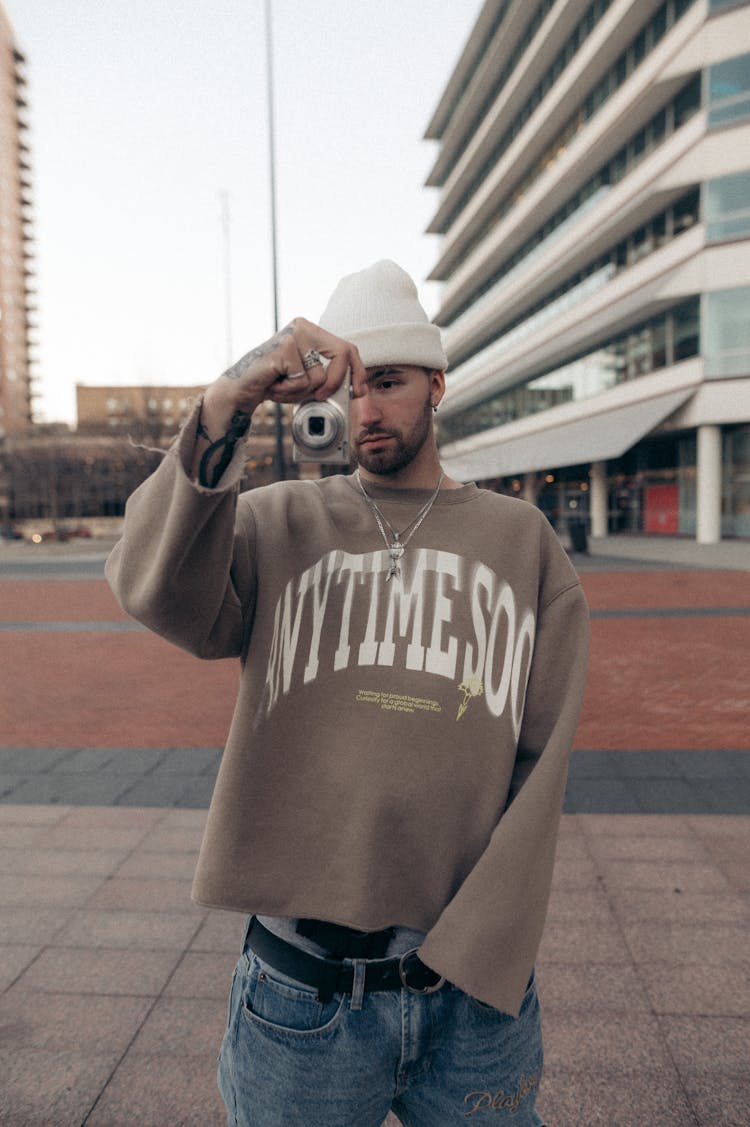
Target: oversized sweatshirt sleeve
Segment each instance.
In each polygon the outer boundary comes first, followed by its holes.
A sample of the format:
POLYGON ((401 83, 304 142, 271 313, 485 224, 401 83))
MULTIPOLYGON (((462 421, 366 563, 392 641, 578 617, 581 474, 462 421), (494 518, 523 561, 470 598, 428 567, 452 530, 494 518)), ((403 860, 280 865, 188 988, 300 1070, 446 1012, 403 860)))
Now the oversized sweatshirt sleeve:
POLYGON ((238 488, 245 455, 244 444, 239 444, 218 488, 209 490, 199 486, 188 477, 193 455, 200 402, 156 471, 136 489, 127 502, 122 536, 110 554, 105 567, 106 577, 124 611, 158 634, 202 658, 232 657, 241 654, 246 620, 252 604, 254 572, 250 549, 252 514, 247 506, 243 525, 236 522, 238 488))
POLYGON ((559 586, 539 608, 536 635, 517 754, 508 803, 483 853, 428 933, 418 953, 424 962, 466 992, 512 1015, 518 1014, 541 940, 551 885, 554 858, 570 753, 583 698, 588 650, 588 608, 578 581, 573 578, 559 586))

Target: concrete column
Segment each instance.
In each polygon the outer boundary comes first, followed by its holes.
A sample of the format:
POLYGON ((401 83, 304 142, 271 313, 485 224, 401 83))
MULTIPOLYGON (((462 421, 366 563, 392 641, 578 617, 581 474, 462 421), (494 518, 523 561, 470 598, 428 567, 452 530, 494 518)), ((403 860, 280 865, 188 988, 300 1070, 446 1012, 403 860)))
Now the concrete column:
POLYGON ((591 463, 590 482, 590 503, 591 537, 605 537, 608 533, 608 491, 607 464, 603 461, 591 463))
POLYGON ((539 490, 540 476, 538 473, 530 472, 525 474, 522 480, 522 490, 521 495, 523 499, 533 505, 537 504, 539 490))
POLYGON ((696 539, 698 543, 705 544, 718 543, 721 539, 722 463, 722 434, 720 425, 705 425, 698 428, 697 437, 696 539))

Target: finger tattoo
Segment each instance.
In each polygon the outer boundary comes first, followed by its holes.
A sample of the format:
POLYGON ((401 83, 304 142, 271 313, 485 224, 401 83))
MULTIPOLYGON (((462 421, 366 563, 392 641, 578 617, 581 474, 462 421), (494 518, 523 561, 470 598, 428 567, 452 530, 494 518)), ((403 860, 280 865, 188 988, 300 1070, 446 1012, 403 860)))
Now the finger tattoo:
POLYGON ((258 360, 270 353, 281 344, 283 340, 293 334, 293 324, 285 327, 267 341, 250 351, 221 375, 225 378, 236 380, 242 378, 254 361, 258 360))

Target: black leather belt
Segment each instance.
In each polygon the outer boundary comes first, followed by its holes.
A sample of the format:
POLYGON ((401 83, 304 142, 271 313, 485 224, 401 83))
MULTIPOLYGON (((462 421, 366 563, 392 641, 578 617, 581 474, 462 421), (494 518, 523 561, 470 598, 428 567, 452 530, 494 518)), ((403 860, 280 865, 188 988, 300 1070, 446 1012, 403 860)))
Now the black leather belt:
MULTIPOLYGON (((317 988, 319 1001, 326 1004, 336 992, 353 993, 355 967, 334 960, 317 957, 274 934, 253 917, 248 929, 246 942, 253 952, 270 966, 298 981, 317 988)), ((442 988, 447 981, 420 961, 415 947, 398 958, 368 962, 365 968, 364 987, 365 992, 405 988, 411 992, 419 994, 430 994, 442 988)))
POLYGON ((342 960, 346 958, 361 959, 383 959, 395 931, 394 927, 366 932, 327 921, 303 918, 298 920, 296 928, 297 933, 313 940, 324 951, 325 955, 336 960, 342 960))

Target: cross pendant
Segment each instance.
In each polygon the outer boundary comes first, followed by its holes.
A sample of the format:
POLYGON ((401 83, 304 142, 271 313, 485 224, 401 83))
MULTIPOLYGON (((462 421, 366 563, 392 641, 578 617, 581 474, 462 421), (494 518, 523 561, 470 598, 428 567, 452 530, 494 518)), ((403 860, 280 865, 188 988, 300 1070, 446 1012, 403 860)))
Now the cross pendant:
POLYGON ((393 543, 388 550, 390 561, 390 566, 388 574, 386 578, 387 583, 392 577, 400 578, 400 568, 398 562, 404 553, 404 547, 397 538, 393 543))

